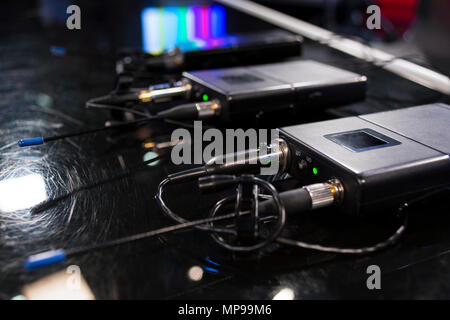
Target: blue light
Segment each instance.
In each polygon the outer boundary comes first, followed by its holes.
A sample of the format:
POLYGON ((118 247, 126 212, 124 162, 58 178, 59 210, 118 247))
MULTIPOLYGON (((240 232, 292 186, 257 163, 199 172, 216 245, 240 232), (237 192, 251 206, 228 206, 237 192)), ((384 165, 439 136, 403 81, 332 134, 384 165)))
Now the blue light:
POLYGON ((180 21, 178 14, 180 12, 178 7, 165 7, 162 14, 163 16, 163 33, 162 35, 164 39, 164 50, 172 50, 176 48, 179 42, 178 39, 178 24, 180 21))
POLYGON ((207 271, 215 273, 219 273, 220 272, 216 269, 210 267, 204 266, 203 265, 203 269, 207 271))
POLYGON ((226 35, 226 12, 224 7, 219 5, 214 5, 212 6, 211 7, 211 37, 216 38, 225 37, 226 35))
POLYGON ((220 266, 220 264, 213 261, 208 257, 206 257, 205 260, 206 261, 216 266, 220 266))
POLYGON ((52 54, 56 56, 62 56, 66 55, 66 49, 64 47, 52 46, 50 48, 51 55, 52 54))

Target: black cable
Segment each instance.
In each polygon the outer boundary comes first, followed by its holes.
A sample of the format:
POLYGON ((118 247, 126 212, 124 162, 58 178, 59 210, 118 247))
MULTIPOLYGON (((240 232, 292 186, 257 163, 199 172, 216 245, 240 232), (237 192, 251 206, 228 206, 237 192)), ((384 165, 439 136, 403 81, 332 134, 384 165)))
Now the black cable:
POLYGON ((201 225, 215 222, 233 218, 235 217, 235 213, 224 215, 216 217, 200 219, 192 221, 188 221, 184 223, 158 229, 138 234, 117 239, 98 244, 82 247, 69 249, 65 250, 67 258, 68 257, 81 254, 91 251, 108 248, 148 238, 159 235, 166 234, 171 232, 201 225))
MULTIPOLYGON (((140 116, 149 117, 149 114, 148 114, 144 112, 138 111, 131 108, 114 106, 114 105, 99 104, 87 102, 86 104, 87 106, 96 108, 100 109, 117 110, 119 111, 132 113, 140 116)), ((164 119, 164 122, 168 123, 191 129, 194 129, 195 127, 194 125, 183 122, 170 119, 164 119)), ((215 128, 215 127, 202 124, 203 129, 208 129, 215 128)))
POLYGON ((122 107, 114 105, 104 104, 93 102, 91 102, 95 99, 90 100, 86 102, 86 107, 89 108, 93 108, 111 110, 115 110, 119 111, 132 113, 141 116, 145 117, 149 117, 149 115, 143 112, 138 111, 130 108, 122 107))
POLYGON ((31 209, 29 213, 35 214, 40 213, 54 206, 61 201, 66 199, 80 192, 95 188, 105 184, 113 182, 124 179, 132 175, 141 170, 150 164, 160 160, 164 157, 158 156, 149 160, 145 161, 138 166, 127 171, 122 174, 114 176, 104 180, 97 181, 93 183, 88 185, 82 186, 69 192, 65 194, 49 200, 44 201, 31 209))
MULTIPOLYGON (((166 178, 159 184, 157 192, 155 199, 162 210, 167 216, 178 223, 183 224, 188 222, 189 221, 176 214, 166 205, 163 199, 163 195, 164 189, 168 184, 173 182, 170 178, 166 178)), ((217 232, 224 232, 233 233, 232 230, 222 229, 217 229, 213 228, 210 226, 199 226, 196 228, 205 231, 209 231, 214 230, 217 232)))
POLYGON ((406 231, 408 223, 408 216, 407 209, 413 204, 424 200, 435 194, 442 192, 446 187, 444 188, 439 188, 407 202, 400 206, 398 210, 399 215, 404 215, 404 219, 402 225, 386 240, 379 243, 375 245, 361 248, 342 248, 312 244, 297 240, 280 237, 275 241, 283 244, 290 245, 302 248, 307 249, 326 252, 330 252, 342 254, 349 254, 362 255, 375 252, 386 248, 395 244, 401 237, 406 231))
MULTIPOLYGON (((405 214, 404 222, 390 238, 373 246, 360 248, 341 248, 318 245, 296 240, 284 238, 279 236, 285 224, 285 210, 282 198, 286 200, 292 199, 290 206, 293 207, 295 203, 302 203, 306 206, 304 210, 308 209, 307 203, 312 199, 307 194, 299 189, 289 191, 288 196, 284 193, 280 193, 268 182, 249 175, 240 177, 229 176, 230 185, 244 183, 252 183, 265 187, 272 195, 257 194, 255 197, 269 200, 270 205, 265 208, 273 208, 274 203, 279 216, 271 216, 260 218, 259 221, 269 221, 278 220, 277 230, 260 243, 248 247, 228 245, 217 233, 228 233, 233 230, 215 228, 212 223, 238 217, 238 212, 217 216, 218 209, 241 195, 226 197, 219 201, 212 210, 209 218, 192 221, 188 221, 177 215, 167 207, 162 199, 163 189, 172 180, 166 179, 160 184, 156 198, 164 212, 180 224, 108 241, 103 243, 64 250, 64 249, 53 250, 31 256, 25 261, 24 267, 28 270, 34 269, 64 261, 69 257, 95 250, 103 249, 175 231, 192 227, 211 232, 214 240, 221 246, 234 251, 247 251, 259 249, 275 241, 284 244, 312 250, 331 252, 342 254, 366 254, 378 251, 396 243, 405 232, 408 220, 406 209, 412 204, 420 201, 447 188, 435 190, 423 196, 406 203, 399 208, 399 214, 405 214), (292 200, 297 196, 302 196, 304 200, 292 200)), ((250 211, 239 212, 239 216, 250 215, 250 211)), ((215 180, 223 183, 223 178, 215 180)), ((212 180, 208 180, 209 186, 212 180)))
MULTIPOLYGON (((282 244, 289 245, 311 250, 344 254, 363 255, 379 251, 395 244, 406 231, 408 223, 408 215, 406 211, 412 204, 423 200, 433 195, 442 191, 444 189, 438 189, 433 191, 404 204, 398 209, 399 215, 404 215, 403 224, 387 239, 374 245, 360 248, 342 248, 308 243, 301 241, 282 237, 278 237, 274 240, 282 244)), ((279 194, 283 205, 287 212, 295 213, 304 212, 311 209, 311 199, 305 188, 290 190, 279 194)), ((221 207, 235 200, 237 196, 230 196, 220 200, 211 211, 210 216, 214 217, 221 207)), ((274 200, 273 198, 259 204, 260 213, 266 213, 271 210, 276 210, 274 200)), ((216 242, 222 246, 230 250, 236 250, 232 246, 228 245, 223 238, 213 233, 211 235, 216 242)))
POLYGON ((71 137, 89 134, 113 129, 122 128, 132 125, 136 124, 140 124, 149 121, 161 118, 157 115, 155 116, 149 117, 126 122, 114 125, 98 128, 91 129, 83 131, 71 133, 60 135, 49 137, 44 137, 44 142, 54 141, 71 137))
MULTIPOLYGON (((190 129, 195 129, 196 127, 192 124, 187 123, 170 119, 164 119, 164 122, 171 124, 176 125, 190 129)), ((212 126, 206 125, 202 123, 202 127, 204 130, 209 129, 216 129, 216 127, 212 126)))
POLYGON ((77 136, 95 133, 108 130, 120 128, 124 128, 128 126, 140 124, 153 120, 160 119, 158 115, 149 117, 132 121, 125 122, 120 124, 97 128, 60 135, 49 137, 37 137, 24 139, 20 139, 18 142, 19 147, 25 147, 43 144, 47 142, 59 140, 77 136))
MULTIPOLYGON (((275 205, 278 215, 272 217, 277 220, 277 226, 274 232, 273 232, 267 237, 263 237, 263 241, 251 246, 240 246, 228 244, 223 237, 219 236, 216 232, 212 232, 211 236, 216 243, 225 248, 232 251, 242 252, 258 250, 274 242, 280 235, 286 223, 286 211, 278 192, 273 186, 273 185, 266 181, 255 177, 253 177, 247 181, 262 186, 272 194, 271 200, 275 205)), ((216 204, 210 212, 210 217, 215 217, 221 208, 228 203, 235 200, 239 197, 239 192, 238 195, 224 198, 218 202, 216 204)), ((258 194, 258 198, 265 199, 265 195, 258 194)), ((258 223, 261 219, 258 212, 258 219, 254 222, 258 223)))
POLYGON ((220 110, 220 105, 218 101, 214 100, 208 102, 196 103, 190 103, 181 105, 165 110, 161 111, 157 114, 153 116, 148 116, 144 118, 105 127, 97 128, 76 132, 50 137, 37 137, 19 140, 18 145, 22 147, 32 146, 46 143, 46 142, 58 140, 76 136, 94 133, 107 130, 121 128, 136 124, 141 124, 153 120, 173 119, 179 120, 204 118, 207 117, 200 113, 209 110, 206 115, 209 117, 216 116, 220 110), (201 103, 203 107, 202 111, 199 111, 198 106, 201 103))
POLYGON ((179 230, 185 229, 212 222, 221 221, 235 217, 234 213, 211 218, 201 219, 158 229, 142 233, 124 237, 104 242, 103 243, 67 249, 60 249, 47 251, 32 255, 25 259, 24 268, 28 271, 48 266, 66 261, 68 258, 87 253, 87 252, 110 248, 116 246, 165 234, 179 230))
MULTIPOLYGON (((278 216, 276 230, 268 237, 263 240, 263 241, 251 246, 235 246, 228 244, 221 238, 217 237, 217 232, 230 233, 228 229, 219 229, 211 225, 207 227, 197 227, 200 229, 206 231, 213 231, 213 238, 222 246, 230 250, 243 252, 244 251, 252 251, 260 249, 272 243, 279 235, 283 229, 285 224, 286 218, 285 210, 278 193, 271 183, 256 177, 247 175, 236 178, 235 183, 250 183, 258 185, 264 188, 271 193, 274 202, 278 213, 278 216)), ((174 213, 166 204, 162 198, 164 188, 173 181, 169 179, 165 179, 159 184, 157 193, 155 197, 160 207, 167 216, 179 223, 185 223, 189 221, 174 213)), ((209 216, 214 217, 224 202, 222 199, 216 205, 209 216)))
MULTIPOLYGON (((259 208, 262 213, 268 213, 269 211, 278 210, 279 212, 277 230, 268 237, 262 242, 252 246, 234 246, 227 243, 224 238, 218 235, 214 225, 198 227, 202 230, 212 232, 211 235, 215 242, 223 247, 232 251, 250 251, 260 249, 275 241, 280 243, 317 251, 331 252, 345 254, 355 254, 357 255, 366 254, 381 250, 396 243, 406 230, 408 220, 406 214, 403 224, 388 239, 373 246, 358 248, 340 248, 307 243, 302 241, 280 237, 279 236, 285 224, 285 212, 304 212, 311 209, 311 198, 306 188, 301 188, 287 191, 280 194, 276 190, 269 182, 254 177, 248 180, 254 183, 265 187, 272 195, 272 199, 259 204, 259 208)), ((169 177, 161 182, 158 188, 156 199, 160 207, 167 216, 179 223, 186 223, 188 221, 175 213, 168 207, 162 198, 165 187, 173 182, 169 177)), ((230 196, 219 200, 210 212, 210 217, 216 216, 218 211, 225 205, 236 200, 238 196, 230 196)), ((217 231, 225 231, 221 229, 217 231)))
POLYGON ((404 233, 406 230, 408 220, 408 216, 406 214, 402 225, 395 231, 395 233, 386 240, 375 245, 361 248, 342 248, 325 246, 316 244, 312 244, 297 240, 280 237, 277 238, 276 241, 283 244, 294 246, 306 249, 319 251, 326 252, 330 252, 342 254, 348 254, 361 255, 375 252, 383 249, 396 243, 404 233))
MULTIPOLYGON (((308 243, 302 241, 280 237, 275 240, 279 243, 294 246, 306 249, 326 252, 330 252, 344 254, 350 254, 361 255, 370 253, 381 250, 396 243, 404 233, 406 230, 408 219, 406 212, 405 214, 404 221, 400 227, 386 240, 375 245, 361 248, 341 248, 308 243)), ((300 188, 280 193, 287 212, 294 213, 304 212, 311 209, 311 198, 306 188, 300 188)), ((271 200, 263 202, 260 206, 263 212, 273 208, 273 204, 271 200)), ((399 212, 403 213, 408 204, 405 204, 399 208, 399 212)))
MULTIPOLYGON (((98 99, 100 100, 110 96, 104 96, 102 97, 96 98, 89 100, 86 103, 86 107, 91 107, 100 109, 115 110, 119 111, 132 113, 141 116, 147 117, 152 116, 147 113, 139 111, 136 110, 131 108, 125 107, 121 107, 113 105, 95 103, 94 101, 98 99)), ((186 123, 181 121, 177 121, 172 119, 164 119, 164 122, 171 124, 177 125, 183 127, 194 129, 194 125, 186 123)), ((203 123, 203 128, 208 129, 213 128, 215 127, 204 125, 203 123)))

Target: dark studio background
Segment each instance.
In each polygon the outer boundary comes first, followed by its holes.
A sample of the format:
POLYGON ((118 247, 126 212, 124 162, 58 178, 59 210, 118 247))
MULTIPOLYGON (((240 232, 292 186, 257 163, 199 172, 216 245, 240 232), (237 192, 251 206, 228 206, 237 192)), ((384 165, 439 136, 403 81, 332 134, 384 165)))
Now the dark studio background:
MULTIPOLYGON (((109 177, 139 164, 148 151, 143 146, 143 142, 167 138, 176 126, 157 122, 139 129, 85 136, 29 149, 18 149, 14 143, 21 137, 58 134, 102 125, 112 117, 109 112, 84 109, 84 102, 90 98, 103 95, 113 89, 115 81, 115 58, 121 48, 137 46, 140 40, 138 20, 140 10, 153 1, 42 1, 1 1, 0 13, 0 181, 35 174, 45 182, 47 197, 52 198, 84 185, 109 177), (65 8, 74 2, 82 9, 82 29, 78 31, 67 30, 65 8), (53 46, 65 48, 65 55, 55 55, 52 51, 53 46)), ((366 298, 385 299, 450 298, 450 262, 449 207, 443 195, 413 207, 408 232, 398 245, 378 253, 362 257, 346 257, 273 245, 259 254, 236 255, 217 247, 207 234, 196 231, 184 231, 73 258, 67 264, 79 265, 83 275, 97 299, 271 299, 283 288, 292 289, 296 299, 317 299, 366 298), (372 264, 380 265, 382 272, 382 290, 369 291, 366 287, 366 267, 372 264), (191 266, 199 266, 205 270, 201 281, 192 281, 187 275, 191 266)), ((0 212, 0 298, 9 299, 20 293, 23 285, 50 273, 65 269, 63 265, 28 273, 22 270, 23 257, 51 248, 70 247, 89 244, 162 227, 173 223, 160 212, 153 198, 158 183, 169 173, 181 170, 163 159, 159 165, 140 172, 128 178, 71 197, 40 214, 30 214, 29 209, 0 212)), ((449 74, 450 8, 448 1, 400 1, 404 15, 384 17, 382 32, 369 32, 364 26, 364 9, 369 1, 278 1, 260 1, 274 8, 386 50, 420 64, 449 74)), ((292 123, 355 115, 442 101, 449 103, 448 97, 306 39, 302 58, 313 59, 366 75, 369 81, 366 101, 331 109, 305 118, 289 118, 292 123)), ((396 229, 398 221, 394 218, 357 219, 336 214, 330 209, 291 219, 285 232, 293 237, 316 243, 354 247, 372 244, 385 239, 396 229)), ((174 187, 167 198, 173 209, 192 219, 204 216, 220 196, 201 198, 193 184, 174 187)), ((249 17, 241 20, 238 13, 229 27, 238 30, 261 30, 274 28, 249 17)), ((286 117, 281 115, 277 118, 261 119, 254 125, 262 127, 286 124, 286 117)), ((17 196, 19 203, 27 193, 17 196)), ((170 1, 176 5, 183 1, 170 1)))

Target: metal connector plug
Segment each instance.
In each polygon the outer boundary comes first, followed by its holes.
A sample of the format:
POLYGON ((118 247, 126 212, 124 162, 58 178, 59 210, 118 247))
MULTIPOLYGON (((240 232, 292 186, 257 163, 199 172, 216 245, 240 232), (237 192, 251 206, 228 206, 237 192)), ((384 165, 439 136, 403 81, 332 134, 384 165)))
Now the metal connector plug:
POLYGON ((324 183, 320 183, 309 185, 304 187, 308 192, 311 198, 312 207, 310 208, 315 209, 328 206, 332 204, 342 202, 344 194, 344 189, 340 181, 336 179, 332 179, 324 183))
POLYGON ((150 102, 154 101, 156 102, 166 100, 170 98, 177 97, 183 97, 188 98, 192 89, 192 85, 188 81, 184 80, 178 82, 174 87, 164 88, 149 88, 148 90, 144 90, 140 91, 138 97, 141 102, 150 102))
POLYGON ((219 101, 217 100, 212 100, 210 101, 195 103, 195 108, 197 109, 198 115, 198 119, 204 119, 214 117, 220 115, 221 111, 221 105, 219 101))
POLYGON ((278 173, 285 172, 289 158, 289 149, 286 142, 281 139, 277 139, 274 143, 266 147, 264 151, 261 148, 257 149, 252 149, 235 152, 217 156, 210 159, 205 166, 209 174, 217 174, 219 170, 221 173, 234 172, 251 172, 258 169, 272 161, 278 161, 278 173))

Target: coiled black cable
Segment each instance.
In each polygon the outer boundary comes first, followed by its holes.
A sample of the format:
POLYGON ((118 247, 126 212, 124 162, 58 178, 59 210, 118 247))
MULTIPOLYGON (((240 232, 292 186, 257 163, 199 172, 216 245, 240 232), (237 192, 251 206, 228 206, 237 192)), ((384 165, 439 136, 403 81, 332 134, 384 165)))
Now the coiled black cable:
MULTIPOLYGON (((266 211, 276 211, 277 215, 265 218, 277 219, 277 229, 262 241, 254 245, 246 246, 238 246, 229 244, 225 240, 219 233, 226 233, 237 234, 233 230, 216 228, 211 222, 208 226, 196 226, 201 230, 211 232, 211 236, 216 243, 223 247, 232 251, 251 251, 260 249, 275 241, 282 244, 298 247, 305 249, 343 254, 362 255, 379 251, 395 244, 405 232, 408 224, 408 215, 406 210, 410 204, 421 200, 439 191, 439 190, 416 199, 409 203, 405 203, 398 209, 399 213, 404 216, 403 222, 391 236, 387 239, 374 245, 360 248, 342 248, 308 243, 298 240, 281 237, 280 235, 286 222, 286 210, 284 202, 287 201, 287 207, 291 210, 300 208, 302 212, 311 209, 310 203, 311 199, 304 188, 284 192, 280 194, 269 182, 253 176, 246 175, 246 176, 236 178, 235 183, 252 183, 262 187, 270 193, 270 195, 258 194, 258 200, 269 199, 259 205, 264 213, 269 213, 266 211)), ((160 183, 157 194, 155 197, 159 205, 165 214, 178 223, 185 223, 190 222, 171 210, 162 199, 165 187, 173 181, 169 177, 160 183)), ((210 212, 210 218, 216 217, 219 211, 226 205, 238 200, 240 195, 239 194, 226 197, 217 202, 210 212)), ((219 181, 221 176, 215 176, 219 181)), ((251 212, 245 212, 242 214, 248 214, 251 212)))
MULTIPOLYGON (((246 183, 251 183, 263 188, 271 194, 277 213, 276 217, 277 221, 276 227, 274 232, 257 244, 247 246, 231 245, 225 242, 223 238, 220 237, 216 234, 221 233, 237 234, 234 230, 215 227, 211 224, 207 226, 196 226, 195 228, 205 231, 213 232, 213 239, 222 246, 230 250, 244 252, 258 250, 272 243, 281 233, 285 225, 286 219, 286 214, 285 209, 278 192, 273 186, 273 185, 266 181, 251 175, 245 175, 240 177, 236 177, 234 181, 235 184, 246 183)), ((169 178, 167 178, 160 183, 155 198, 160 207, 167 216, 180 224, 189 222, 189 221, 176 214, 166 205, 163 199, 164 188, 173 181, 169 178)), ((221 207, 235 198, 239 197, 239 193, 233 199, 229 198, 225 198, 218 202, 211 212, 210 216, 213 218, 221 207)), ((235 212, 236 218, 239 214, 246 215, 251 212, 235 212)))
POLYGON ((408 216, 405 215, 403 224, 395 231, 395 233, 386 240, 375 245, 366 247, 358 248, 343 248, 327 246, 320 245, 316 244, 312 244, 297 240, 280 237, 275 240, 278 242, 287 245, 299 247, 305 249, 327 252, 343 254, 362 255, 372 253, 386 248, 396 243, 404 233, 406 230, 408 220, 408 216))

